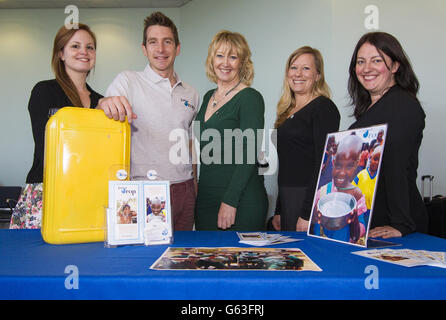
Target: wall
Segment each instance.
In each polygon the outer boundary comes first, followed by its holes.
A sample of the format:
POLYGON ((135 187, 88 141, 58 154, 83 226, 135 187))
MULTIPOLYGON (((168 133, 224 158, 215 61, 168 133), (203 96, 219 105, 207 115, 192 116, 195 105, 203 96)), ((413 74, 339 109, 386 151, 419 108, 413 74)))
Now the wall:
MULTIPOLYGON (((294 0, 194 0, 182 8, 162 10, 176 22, 179 28, 182 51, 176 62, 177 70, 185 80, 196 87, 201 95, 214 86, 205 76, 204 65, 208 45, 215 33, 222 29, 237 31, 245 35, 251 47, 256 74, 253 86, 263 94, 266 104, 266 128, 271 128, 274 121, 276 104, 280 94, 285 62, 289 54, 295 49, 304 45, 316 46, 323 54, 326 66, 326 79, 332 90, 332 96, 341 113, 341 129, 347 129, 353 120, 348 102, 346 86, 348 77, 347 70, 353 49, 360 36, 367 31, 363 23, 368 15, 363 11, 369 5, 375 5, 379 10, 379 26, 381 30, 394 34, 401 42, 412 62, 421 84, 420 98, 427 115, 423 142, 420 155, 419 175, 432 174, 436 177, 434 187, 436 193, 446 193, 446 173, 443 167, 446 157, 446 149, 438 143, 443 131, 446 112, 441 94, 443 87, 442 77, 446 68, 442 62, 446 46, 440 30, 446 30, 446 3, 441 0, 422 1, 418 0, 373 0, 316 0, 312 1, 294 0)), ((31 163, 33 145, 28 114, 26 108, 31 88, 39 80, 52 77, 49 62, 53 36, 66 17, 61 10, 0 10, 0 95, 2 99, 0 125, 0 147, 3 155, 0 159, 0 185, 23 184, 31 163)), ((97 66, 89 84, 102 93, 116 74, 124 69, 141 70, 146 62, 140 51, 142 21, 153 9, 81 9, 80 20, 91 25, 99 40, 97 66)), ((274 203, 276 191, 276 176, 266 176, 266 183, 271 202, 274 203)))

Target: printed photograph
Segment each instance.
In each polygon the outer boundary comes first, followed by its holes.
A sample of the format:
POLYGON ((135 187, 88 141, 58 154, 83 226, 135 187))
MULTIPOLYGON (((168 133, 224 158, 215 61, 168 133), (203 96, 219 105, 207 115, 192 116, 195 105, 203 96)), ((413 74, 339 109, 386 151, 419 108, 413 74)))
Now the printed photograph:
MULTIPOLYGON (((115 207, 119 208, 117 212, 117 224, 133 224, 137 223, 137 211, 132 209, 131 205, 130 204, 125 202, 123 204, 119 204, 123 201, 118 201, 117 206, 115 207)), ((134 207, 136 210, 136 205, 134 205, 134 207)))
POLYGON ((165 244, 171 242, 172 232, 172 228, 170 204, 170 188, 168 182, 158 181, 153 181, 151 182, 144 182, 143 188, 145 205, 145 222, 144 235, 146 244, 165 244))
POLYGON ((367 237, 373 209, 374 198, 383 154, 387 129, 387 125, 379 125, 371 127, 351 130, 328 134, 326 141, 323 158, 321 164, 316 192, 314 197, 313 206, 308 232, 309 235, 360 246, 367 246, 367 237))
POLYGON ((242 270, 258 270, 281 271, 323 271, 299 249, 295 248, 227 248, 223 247, 215 248, 211 247, 207 248, 173 248, 169 247, 163 254, 150 268, 157 270, 242 270))
POLYGON ((111 245, 115 245, 139 243, 142 242, 142 234, 141 230, 143 219, 141 207, 139 204, 139 186, 133 182, 125 181, 109 181, 109 202, 110 206, 107 221, 107 242, 111 245))

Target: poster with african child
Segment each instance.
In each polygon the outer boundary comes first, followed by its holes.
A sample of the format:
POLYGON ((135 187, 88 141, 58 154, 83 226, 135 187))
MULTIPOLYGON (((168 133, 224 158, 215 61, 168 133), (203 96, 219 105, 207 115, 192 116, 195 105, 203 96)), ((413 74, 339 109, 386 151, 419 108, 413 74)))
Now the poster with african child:
POLYGON ((291 271, 322 271, 304 252, 296 248, 248 248, 226 247, 202 247, 195 248, 173 247, 168 247, 162 255, 150 268, 154 270, 218 270, 222 271, 239 270, 291 271))
POLYGON ((387 124, 327 134, 323 156, 320 167, 318 181, 314 197, 311 215, 307 235, 364 247, 367 247, 368 233, 372 215, 375 196, 387 132, 387 124))

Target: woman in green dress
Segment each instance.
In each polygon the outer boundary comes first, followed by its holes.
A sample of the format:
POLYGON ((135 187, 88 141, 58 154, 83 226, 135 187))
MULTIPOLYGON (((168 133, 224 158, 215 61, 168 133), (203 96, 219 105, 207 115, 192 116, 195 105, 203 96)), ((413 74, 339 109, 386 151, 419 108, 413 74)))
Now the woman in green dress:
POLYGON ((254 75, 250 49, 245 38, 241 34, 221 30, 213 39, 209 47, 206 63, 206 72, 209 79, 217 84, 217 88, 206 93, 196 119, 200 124, 199 140, 200 144, 200 172, 195 217, 195 230, 228 230, 251 231, 265 229, 268 201, 263 178, 259 173, 256 165, 264 124, 264 101, 262 95, 250 86, 254 75))

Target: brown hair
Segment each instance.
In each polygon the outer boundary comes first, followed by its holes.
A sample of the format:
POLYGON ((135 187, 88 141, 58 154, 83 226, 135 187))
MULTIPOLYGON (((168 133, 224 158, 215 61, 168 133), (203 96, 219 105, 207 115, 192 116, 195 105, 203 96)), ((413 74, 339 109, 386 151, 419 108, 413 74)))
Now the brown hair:
POLYGON ((147 30, 150 26, 157 25, 166 27, 170 28, 173 34, 176 47, 180 44, 179 39, 177 28, 173 21, 168 17, 161 12, 158 11, 153 13, 149 16, 145 18, 144 22, 143 39, 143 43, 142 43, 145 47, 147 40, 147 30))
POLYGON ((212 40, 208 49, 208 54, 205 65, 206 69, 206 74, 210 81, 217 83, 217 77, 213 68, 213 60, 217 51, 221 45, 226 44, 228 45, 230 51, 235 51, 240 59, 241 63, 239 75, 241 82, 250 87, 254 77, 254 71, 253 64, 251 60, 251 51, 245 38, 239 33, 224 30, 217 33, 212 40))
MULTIPOLYGON (((371 98, 369 92, 362 86, 357 77, 356 72, 357 56, 359 50, 363 44, 368 43, 374 46, 385 63, 383 53, 387 55, 393 62, 398 62, 399 66, 397 71, 394 75, 396 84, 418 100, 417 95, 419 88, 419 82, 412 68, 410 61, 398 40, 390 34, 383 32, 370 32, 362 36, 355 47, 350 63, 349 70, 348 91, 351 98, 351 103, 354 107, 354 115, 357 120, 368 108, 371 104, 371 98)), ((389 68, 386 63, 386 67, 389 68)))
POLYGON ((79 23, 78 29, 68 29, 64 26, 60 28, 54 39, 52 59, 51 65, 57 81, 73 105, 77 107, 83 107, 82 103, 76 87, 67 73, 65 68, 65 64, 60 57, 60 53, 64 48, 69 41, 78 30, 83 30, 89 33, 93 39, 95 50, 96 48, 96 38, 94 33, 90 29, 87 25, 79 23))
POLYGON ((295 107, 296 101, 293 93, 289 85, 287 77, 288 71, 292 63, 300 56, 304 54, 311 54, 313 57, 316 70, 319 75, 318 79, 315 84, 313 90, 313 94, 317 96, 324 96, 330 99, 330 91, 329 87, 325 81, 324 72, 324 62, 321 53, 316 49, 308 46, 304 46, 294 51, 289 57, 286 64, 284 80, 283 84, 282 95, 277 106, 277 115, 274 127, 276 128, 280 126, 286 119, 290 110, 295 107))

